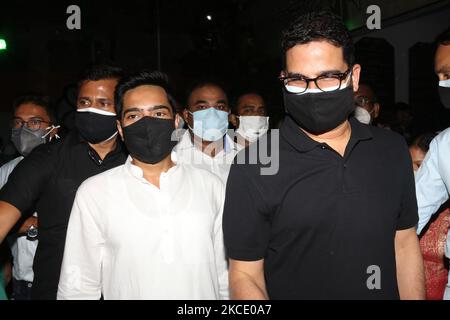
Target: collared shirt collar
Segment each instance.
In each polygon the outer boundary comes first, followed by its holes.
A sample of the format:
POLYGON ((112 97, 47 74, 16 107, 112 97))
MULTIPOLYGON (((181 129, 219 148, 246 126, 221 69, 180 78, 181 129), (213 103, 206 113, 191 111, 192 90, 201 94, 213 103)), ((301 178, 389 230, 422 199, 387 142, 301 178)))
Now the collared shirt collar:
MULTIPOLYGON (((175 149, 175 151, 180 151, 188 149, 197 149, 194 145, 191 138, 190 132, 191 131, 187 130, 186 131, 182 136, 179 143, 178 144, 175 149)), ((224 149, 217 155, 228 155, 231 151, 238 152, 238 148, 235 143, 227 133, 224 137, 224 149)))
MULTIPOLYGON (((285 119, 280 129, 281 136, 291 145, 300 152, 304 153, 310 151, 316 147, 322 145, 321 143, 314 140, 307 136, 305 132, 303 132, 295 122, 289 115, 286 115, 285 119)), ((352 142, 356 143, 358 141, 371 139, 373 136, 368 125, 361 124, 359 121, 352 117, 349 120, 352 130, 349 144, 352 142)))
MULTIPOLYGON (((152 184, 149 182, 144 178, 143 171, 141 168, 132 163, 132 158, 129 154, 124 165, 128 172, 135 178, 141 182, 145 183, 146 184, 152 184)), ((165 172, 161 172, 161 176, 165 176, 170 175, 179 167, 176 163, 175 165, 165 172)))
POLYGON ((119 135, 118 134, 112 139, 116 139, 116 145, 115 149, 108 153, 104 159, 102 160, 96 151, 92 148, 87 140, 82 137, 80 133, 76 130, 76 132, 77 136, 76 141, 80 144, 86 145, 89 157, 98 165, 102 165, 107 159, 108 158, 116 155, 117 154, 124 152, 124 150, 122 146, 122 142, 119 138, 118 140, 119 135))

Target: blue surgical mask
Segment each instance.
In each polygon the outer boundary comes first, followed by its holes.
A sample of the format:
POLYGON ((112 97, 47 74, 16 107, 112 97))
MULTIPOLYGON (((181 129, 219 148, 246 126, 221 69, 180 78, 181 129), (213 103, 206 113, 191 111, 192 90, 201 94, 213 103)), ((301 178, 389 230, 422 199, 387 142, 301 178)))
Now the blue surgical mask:
POLYGON ((189 127, 197 137, 199 137, 206 141, 216 141, 222 138, 225 134, 227 130, 228 126, 228 112, 218 110, 212 107, 206 109, 193 112, 189 112, 192 114, 194 124, 193 128, 189 127))

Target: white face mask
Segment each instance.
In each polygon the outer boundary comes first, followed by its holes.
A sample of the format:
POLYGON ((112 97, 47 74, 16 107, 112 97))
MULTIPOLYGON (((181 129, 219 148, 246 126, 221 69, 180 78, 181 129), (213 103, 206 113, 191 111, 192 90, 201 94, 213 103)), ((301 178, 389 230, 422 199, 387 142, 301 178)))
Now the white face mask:
POLYGON ((364 124, 370 124, 371 122, 371 116, 369 112, 365 109, 361 107, 357 106, 355 109, 354 114, 355 118, 360 122, 364 124))
POLYGON ((239 128, 235 131, 247 140, 251 142, 255 141, 262 135, 266 133, 269 127, 269 117, 257 116, 239 116, 239 128))

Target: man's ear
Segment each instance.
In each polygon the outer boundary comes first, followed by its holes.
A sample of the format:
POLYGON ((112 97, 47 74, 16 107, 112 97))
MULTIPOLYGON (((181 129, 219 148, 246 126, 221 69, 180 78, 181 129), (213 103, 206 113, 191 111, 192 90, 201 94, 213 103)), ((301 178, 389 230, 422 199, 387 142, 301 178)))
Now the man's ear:
POLYGON ((352 72, 352 79, 353 91, 356 92, 358 91, 359 85, 359 81, 360 77, 361 67, 359 64, 355 64, 353 67, 352 72))
POLYGON ((175 129, 181 129, 183 128, 179 128, 180 122, 181 115, 180 117, 179 113, 176 113, 175 116, 175 129))
POLYGON ((193 128, 193 122, 192 117, 187 108, 185 108, 182 113, 184 121, 187 123, 189 128, 193 128))
POLYGON ((231 122, 231 124, 235 127, 233 128, 238 128, 238 122, 239 120, 237 116, 233 114, 229 114, 229 122, 231 122))
POLYGON ((374 119, 378 118, 380 110, 380 105, 379 103, 375 103, 374 106, 373 113, 373 117, 374 119))
POLYGON ((117 129, 122 140, 123 142, 124 140, 123 133, 121 124, 119 120, 116 120, 116 123, 117 129))

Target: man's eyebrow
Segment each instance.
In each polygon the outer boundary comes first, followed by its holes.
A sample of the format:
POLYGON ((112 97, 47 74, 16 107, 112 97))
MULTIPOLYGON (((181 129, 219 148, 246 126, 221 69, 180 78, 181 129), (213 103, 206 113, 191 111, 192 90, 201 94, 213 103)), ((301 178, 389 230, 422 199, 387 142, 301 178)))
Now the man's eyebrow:
POLYGON ((163 109, 167 109, 169 111, 171 110, 168 106, 164 105, 157 105, 153 106, 146 108, 131 107, 124 111, 124 115, 129 112, 133 112, 140 111, 138 112, 145 111, 151 111, 163 109))
MULTIPOLYGON (((204 104, 209 104, 209 102, 205 100, 198 100, 196 101, 195 101, 194 105, 201 104, 206 103, 204 104)), ((219 103, 228 104, 228 103, 225 99, 221 99, 219 100, 215 103, 219 103)))
MULTIPOLYGON (((326 75, 329 74, 331 74, 344 73, 340 70, 334 69, 332 70, 326 70, 319 73, 318 76, 326 75)), ((292 77, 309 78, 304 75, 300 73, 290 73, 290 71, 287 75, 287 77, 292 77)))
POLYGON ((437 70, 434 71, 437 73, 443 73, 450 72, 450 65, 446 65, 437 70))
POLYGON ((195 101, 194 105, 205 103, 209 103, 205 100, 199 100, 195 101))

